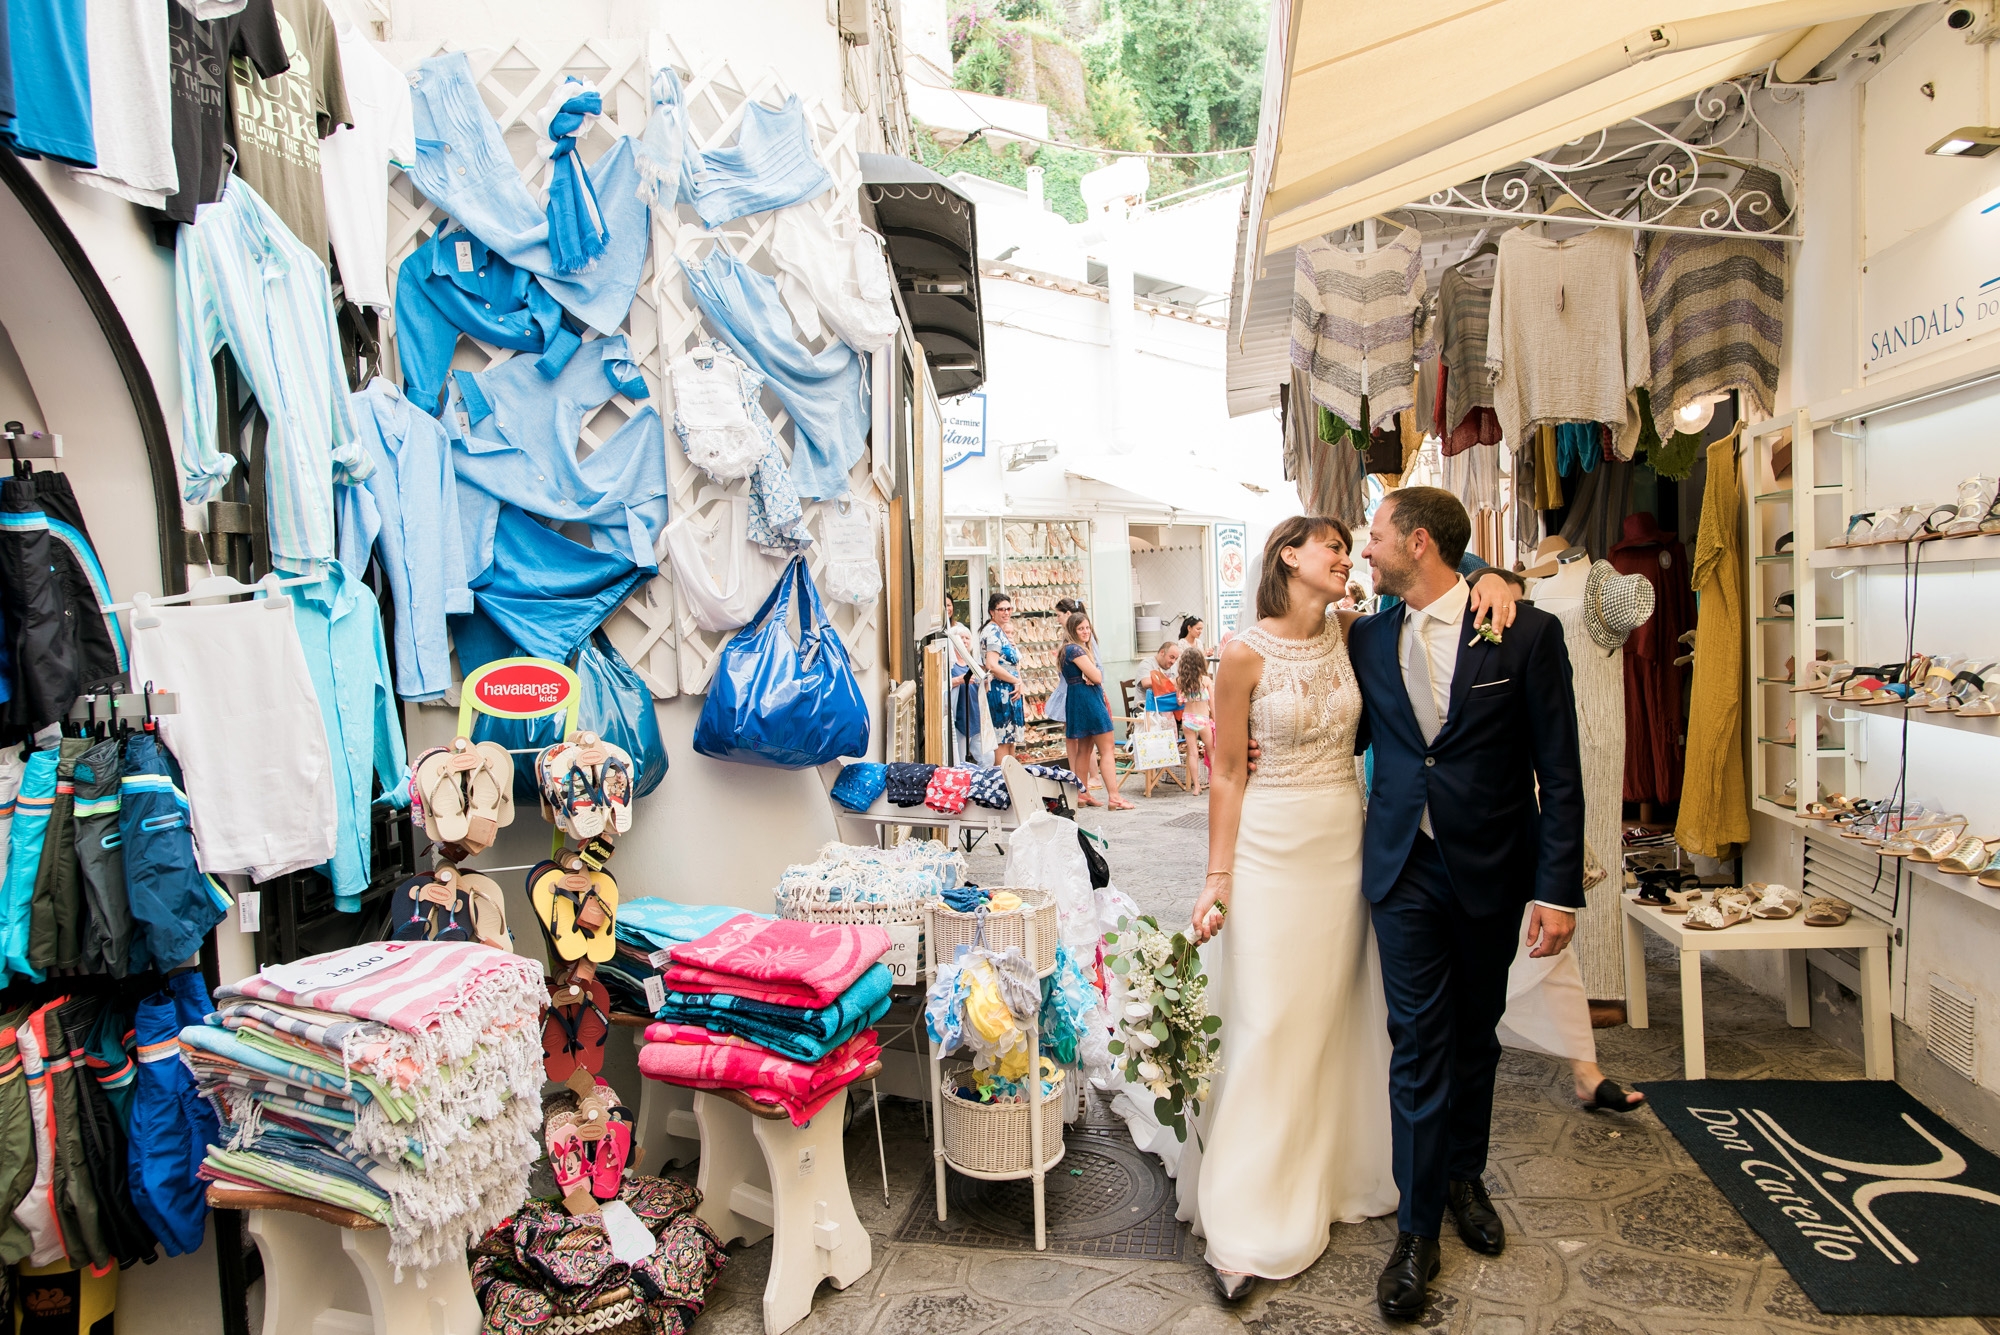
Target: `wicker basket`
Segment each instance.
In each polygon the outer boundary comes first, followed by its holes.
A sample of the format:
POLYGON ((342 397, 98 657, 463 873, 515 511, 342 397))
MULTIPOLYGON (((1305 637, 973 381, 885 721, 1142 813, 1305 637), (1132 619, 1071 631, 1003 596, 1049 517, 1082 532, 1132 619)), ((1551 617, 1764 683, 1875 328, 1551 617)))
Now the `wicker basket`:
POLYGON ((778 916, 787 919, 842 926, 911 924, 922 926, 925 900, 913 899, 874 902, 810 900, 790 896, 780 890, 775 899, 778 916))
MULTIPOLYGON (((971 1172, 993 1174, 1032 1172, 1031 1114, 1036 1110, 1028 1103, 983 1104, 958 1093, 958 1082, 966 1067, 947 1069, 940 1088, 939 1118, 945 1155, 952 1165, 971 1172)), ((1043 1171, 1053 1168, 1064 1156, 1064 1107, 1070 1091, 1067 1078, 1041 1104, 1043 1171)))
POLYGON ((1022 899, 1023 908, 1002 912, 962 913, 940 903, 935 906, 935 938, 931 959, 949 961, 959 945, 976 945, 983 919, 983 941, 986 948, 1000 953, 1011 947, 1027 954, 1026 926, 1032 912, 1036 934, 1035 968, 1038 976, 1047 976, 1054 969, 1059 933, 1058 914, 1054 896, 1036 889, 988 886, 989 894, 1005 889, 1022 899))

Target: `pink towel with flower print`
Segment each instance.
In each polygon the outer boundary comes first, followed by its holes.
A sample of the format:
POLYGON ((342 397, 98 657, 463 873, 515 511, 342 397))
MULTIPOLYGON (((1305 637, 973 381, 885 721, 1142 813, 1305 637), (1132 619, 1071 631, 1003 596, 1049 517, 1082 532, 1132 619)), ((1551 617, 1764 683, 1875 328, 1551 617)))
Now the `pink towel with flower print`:
POLYGON ((708 994, 727 993, 775 1004, 818 1010, 832 1004, 887 952, 890 943, 886 930, 875 926, 843 926, 758 917, 747 913, 732 918, 702 938, 671 947, 672 964, 662 978, 669 990, 708 994))
POLYGON ((816 1063, 798 1063, 753 1044, 693 1027, 655 1023, 646 1030, 648 1041, 637 1058, 643 1076, 692 1089, 741 1089, 757 1101, 783 1106, 795 1125, 804 1126, 834 1095, 861 1075, 880 1053, 876 1031, 864 1030, 816 1063))

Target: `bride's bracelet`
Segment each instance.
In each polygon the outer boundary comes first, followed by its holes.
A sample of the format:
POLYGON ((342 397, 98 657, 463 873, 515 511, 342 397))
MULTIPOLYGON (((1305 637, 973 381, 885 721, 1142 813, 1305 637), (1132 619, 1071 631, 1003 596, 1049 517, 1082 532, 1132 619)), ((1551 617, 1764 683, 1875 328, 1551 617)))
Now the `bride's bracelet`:
POLYGON ((1227 877, 1233 880, 1233 872, 1226 870, 1211 870, 1205 873, 1207 877, 1213 877, 1218 876, 1227 877))

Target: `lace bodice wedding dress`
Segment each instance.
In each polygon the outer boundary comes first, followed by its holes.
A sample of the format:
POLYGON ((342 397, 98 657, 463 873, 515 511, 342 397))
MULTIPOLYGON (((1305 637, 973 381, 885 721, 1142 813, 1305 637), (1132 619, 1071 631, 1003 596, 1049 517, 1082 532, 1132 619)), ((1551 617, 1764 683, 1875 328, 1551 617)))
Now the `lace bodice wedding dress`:
POLYGON ((1331 1223, 1393 1213, 1398 1201, 1391 1170, 1386 1011, 1367 903, 1360 892, 1363 807, 1353 751, 1363 705, 1338 620, 1329 615, 1322 633, 1309 641, 1285 640, 1255 626, 1236 637, 1264 660, 1251 703, 1251 730, 1262 748, 1258 771, 1248 782, 1238 834, 1230 909, 1223 931, 1204 949, 1211 1009, 1223 1017, 1220 1073, 1200 1123, 1200 1147, 1191 1136, 1179 1172, 1180 1214, 1207 1238, 1207 1260, 1221 1270, 1283 1279, 1307 1269, 1327 1246, 1331 1223))

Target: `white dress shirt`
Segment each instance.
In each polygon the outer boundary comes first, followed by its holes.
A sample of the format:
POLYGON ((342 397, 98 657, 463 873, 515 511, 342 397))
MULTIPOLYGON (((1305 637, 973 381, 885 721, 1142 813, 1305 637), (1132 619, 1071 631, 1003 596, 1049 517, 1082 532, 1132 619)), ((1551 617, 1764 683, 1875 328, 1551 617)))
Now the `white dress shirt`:
MULTIPOLYGON (((1458 637, 1470 597, 1470 587, 1461 576, 1452 586, 1421 609, 1406 599, 1407 610, 1398 648, 1398 667, 1407 673, 1413 650, 1420 644, 1429 656, 1430 676, 1437 718, 1441 727, 1448 718, 1452 684, 1461 642, 1458 637)), ((1574 909, 1537 900, 1536 904, 1574 914, 1574 909)), ((1423 820, 1425 834, 1431 834, 1427 806, 1423 820)))

